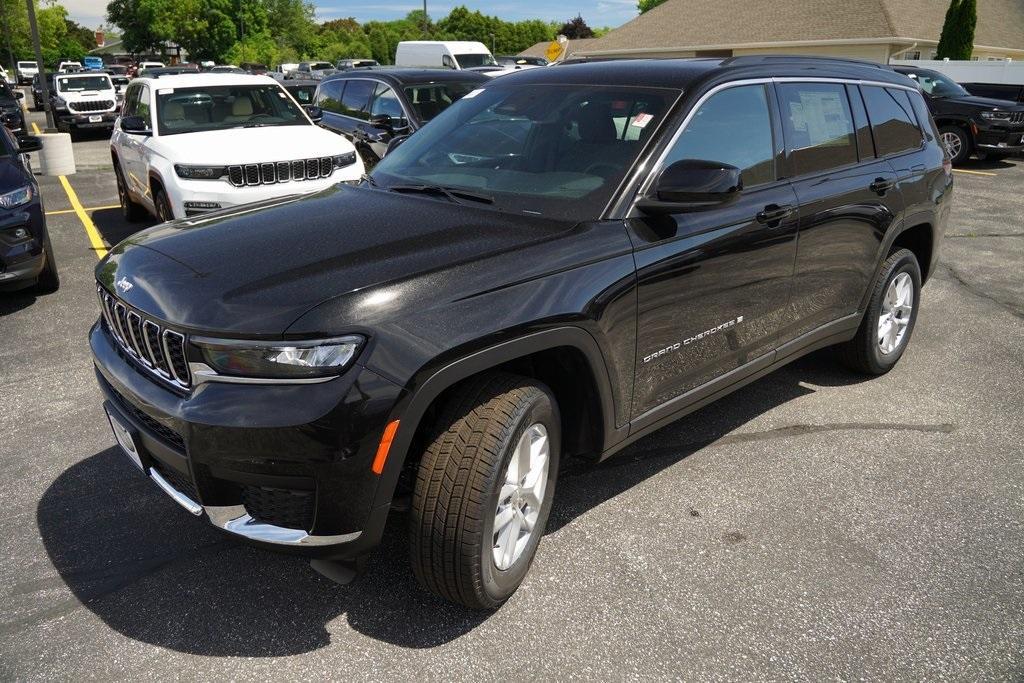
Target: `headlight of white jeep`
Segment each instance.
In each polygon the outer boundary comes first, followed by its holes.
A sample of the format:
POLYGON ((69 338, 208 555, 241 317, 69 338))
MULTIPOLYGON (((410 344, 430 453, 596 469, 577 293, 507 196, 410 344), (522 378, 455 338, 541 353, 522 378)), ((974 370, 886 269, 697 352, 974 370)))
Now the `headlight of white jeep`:
POLYGON ((363 336, 352 335, 328 340, 286 342, 255 342, 228 340, 191 339, 199 347, 207 363, 220 374, 243 377, 275 379, 296 379, 327 376, 340 374, 354 358, 364 341, 363 336))
POLYGON ((215 180, 219 179, 227 175, 227 166, 205 166, 181 164, 174 164, 176 175, 182 178, 193 179, 215 180))

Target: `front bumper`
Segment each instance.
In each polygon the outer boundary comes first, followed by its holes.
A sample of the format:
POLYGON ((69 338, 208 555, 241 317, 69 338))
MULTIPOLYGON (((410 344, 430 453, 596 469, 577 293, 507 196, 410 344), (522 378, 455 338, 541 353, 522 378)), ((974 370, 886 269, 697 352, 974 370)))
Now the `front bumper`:
POLYGON ((1017 153, 1024 150, 1024 128, 1018 125, 1008 126, 995 124, 986 126, 978 126, 974 141, 976 149, 987 152, 1003 152, 1008 154, 1017 153))
POLYGON ((45 226, 41 203, 37 199, 25 206, 12 210, 0 210, 0 286, 5 290, 33 284, 45 265, 44 245, 45 241, 45 226), (20 239, 15 236, 17 230, 25 230, 28 236, 20 239))
POLYGON ((349 167, 338 169, 327 178, 311 180, 294 181, 263 185, 236 187, 223 180, 197 180, 183 179, 175 175, 168 181, 172 186, 168 193, 172 205, 173 215, 177 218, 195 216, 214 211, 260 202, 290 195, 314 193, 336 185, 340 182, 358 180, 363 173, 362 163, 358 161, 349 167))
POLYGON ((107 128, 112 129, 119 114, 115 111, 111 112, 73 113, 67 110, 62 110, 57 112, 57 123, 68 128, 85 129, 107 128), (98 116, 99 120, 92 120, 98 116))
POLYGON ((132 434, 144 471, 161 488, 191 513, 205 517, 217 528, 258 545, 320 557, 341 558, 361 556, 380 541, 390 504, 376 501, 379 478, 370 468, 390 410, 402 393, 396 385, 357 365, 331 382, 300 385, 257 385, 205 382, 186 394, 170 389, 136 367, 137 361, 124 355, 100 321, 91 329, 90 338, 98 381, 106 399, 104 405, 132 434))

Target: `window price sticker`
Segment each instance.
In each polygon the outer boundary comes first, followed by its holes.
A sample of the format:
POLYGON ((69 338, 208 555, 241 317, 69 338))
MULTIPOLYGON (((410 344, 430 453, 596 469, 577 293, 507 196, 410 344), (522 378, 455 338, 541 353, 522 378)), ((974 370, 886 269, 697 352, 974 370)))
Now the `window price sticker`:
POLYGON ((638 113, 632 122, 631 125, 639 128, 643 128, 653 119, 653 115, 646 113, 638 113))

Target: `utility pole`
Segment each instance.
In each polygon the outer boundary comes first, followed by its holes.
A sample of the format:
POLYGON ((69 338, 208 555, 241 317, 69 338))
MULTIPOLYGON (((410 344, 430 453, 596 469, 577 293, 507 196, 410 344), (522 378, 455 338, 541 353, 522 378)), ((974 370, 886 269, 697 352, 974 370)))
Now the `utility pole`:
POLYGON ((429 19, 427 13, 427 0, 423 0, 423 13, 424 17, 423 22, 423 32, 424 38, 429 38, 428 33, 429 19))
POLYGON ((55 123, 50 101, 50 93, 47 81, 35 11, 34 0, 26 0, 27 9, 36 60, 38 67, 38 74, 40 78, 42 91, 44 100, 43 105, 45 109, 47 124, 46 132, 55 132, 55 123))

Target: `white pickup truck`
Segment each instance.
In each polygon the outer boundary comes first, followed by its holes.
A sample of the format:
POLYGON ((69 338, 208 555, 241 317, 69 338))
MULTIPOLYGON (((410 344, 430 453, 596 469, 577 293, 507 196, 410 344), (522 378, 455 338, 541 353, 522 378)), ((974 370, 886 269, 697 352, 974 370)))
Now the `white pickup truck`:
POLYGON ((298 63, 283 63, 285 64, 280 64, 273 69, 267 71, 266 75, 280 82, 281 81, 292 78, 291 73, 298 68, 298 63))

